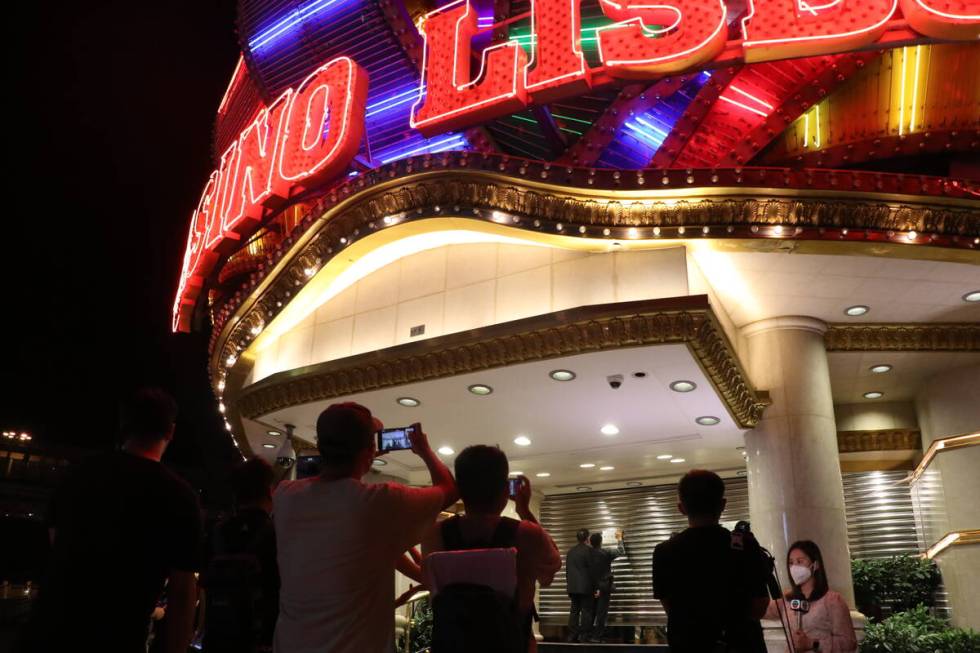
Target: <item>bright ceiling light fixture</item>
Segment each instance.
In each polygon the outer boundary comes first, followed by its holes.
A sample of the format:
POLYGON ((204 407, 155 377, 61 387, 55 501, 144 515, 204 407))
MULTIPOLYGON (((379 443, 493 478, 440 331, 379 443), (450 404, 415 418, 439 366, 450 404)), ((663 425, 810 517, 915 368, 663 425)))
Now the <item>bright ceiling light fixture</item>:
POLYGON ((670 462, 675 464, 682 463, 686 462, 686 459, 682 458, 671 458, 670 462))
POLYGON ((452 455, 455 453, 454 449, 448 446, 442 446, 436 451, 440 454, 445 455, 452 455))
POLYGON ((720 423, 720 419, 715 416, 700 416, 695 420, 699 425, 706 426, 712 426, 716 425, 720 423))
POLYGON ((866 314, 870 311, 870 307, 865 305, 855 305, 849 307, 844 310, 844 314, 852 317, 861 316, 866 314))
POLYGON ((514 477, 518 476, 523 475, 523 472, 521 471, 511 471, 510 473, 509 471, 509 476, 514 477))
POLYGON ((263 447, 267 449, 272 449, 276 448, 276 445, 271 443, 265 443, 264 442, 263 447))
POLYGON ((531 439, 524 435, 519 435, 514 439, 514 443, 519 446, 525 447, 531 445, 531 439))
POLYGON ((395 401, 400 405, 406 407, 418 407, 421 403, 418 399, 411 397, 400 397, 395 401))
POLYGON ((596 465, 593 463, 583 463, 578 466, 581 468, 586 469, 590 469, 595 467, 596 465))
POLYGON ((473 394, 479 396, 486 396, 492 394, 493 388, 490 386, 483 384, 473 384, 468 387, 468 391, 473 394))
POLYGON ((676 392, 685 393, 695 390, 697 387, 696 383, 688 380, 678 380, 670 383, 670 389, 676 392))
POLYGON ((542 478, 546 478, 551 476, 552 475, 548 472, 540 472, 536 474, 537 477, 542 478))
POLYGON ((376 458, 372 461, 372 465, 376 467, 382 467, 388 465, 387 461, 381 458, 376 458))
POLYGON ((879 364, 873 366, 869 368, 871 372, 875 374, 879 374, 886 373, 892 370, 892 365, 888 364, 879 364))
POLYGON ((268 430, 267 433, 270 436, 280 436, 282 432, 275 430, 268 430))
POLYGON ((980 302, 980 290, 975 290, 963 295, 962 299, 967 302, 975 303, 976 302, 980 302))
POLYGON ((615 468, 616 467, 607 465, 608 466, 603 466, 599 467, 600 471, 611 471, 615 469, 615 468))
POLYGON ((673 455, 669 454, 661 454, 663 455, 658 455, 657 458, 659 460, 669 460, 673 458, 673 455))
POLYGON ((576 379, 576 374, 569 370, 561 369, 550 371, 549 375, 553 380, 560 381, 570 381, 576 379))
POLYGON ((609 436, 613 436, 619 434, 620 430, 616 425, 612 424, 607 424, 602 426, 600 430, 603 435, 609 436))
POLYGON ((880 391, 870 391, 863 394, 863 397, 867 399, 878 399, 883 397, 884 393, 880 391))

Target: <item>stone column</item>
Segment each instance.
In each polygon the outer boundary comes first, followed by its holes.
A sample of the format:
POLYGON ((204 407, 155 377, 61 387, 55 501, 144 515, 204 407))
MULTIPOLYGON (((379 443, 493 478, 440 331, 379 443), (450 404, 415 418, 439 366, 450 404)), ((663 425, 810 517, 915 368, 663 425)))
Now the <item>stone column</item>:
MULTIPOLYGON (((980 431, 980 366, 973 365, 941 372, 924 383, 916 399, 916 410, 924 452, 935 439, 980 431)), ((961 531, 980 528, 980 445, 939 452, 928 469, 937 470, 941 479, 945 509, 944 530, 961 531)), ((936 557, 949 595, 953 624, 963 627, 980 628, 980 544, 950 546, 936 557)), ((934 537, 941 538, 946 533, 935 533, 934 537)))
POLYGON ((774 554, 783 588, 789 587, 785 563, 788 546, 795 540, 808 539, 817 543, 823 554, 831 588, 841 594, 853 609, 854 604, 843 491, 828 363, 823 337, 826 327, 823 322, 809 317, 794 316, 768 319, 747 325, 742 331, 747 345, 747 371, 756 388, 769 391, 772 401, 758 425, 745 436, 748 459, 749 502, 752 527, 760 542, 774 554))

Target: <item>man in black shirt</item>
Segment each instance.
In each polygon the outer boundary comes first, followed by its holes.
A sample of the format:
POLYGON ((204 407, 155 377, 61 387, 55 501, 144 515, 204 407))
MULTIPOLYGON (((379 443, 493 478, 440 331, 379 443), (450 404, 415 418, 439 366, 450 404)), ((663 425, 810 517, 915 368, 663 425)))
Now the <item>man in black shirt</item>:
POLYGON ((278 571, 275 532, 271 516, 274 473, 270 465, 259 458, 251 458, 232 469, 231 479, 237 509, 234 515, 216 525, 210 538, 207 568, 202 580, 206 598, 204 650, 210 653, 249 653, 272 650, 273 638, 279 607, 280 576, 278 571))
POLYGON ((589 539, 592 550, 591 571, 595 588, 595 625, 590 641, 595 642, 601 642, 604 636, 611 596, 614 588, 614 578, 611 567, 613 561, 626 553, 623 538, 622 530, 616 530, 615 535, 617 545, 616 549, 607 549, 602 546, 603 540, 601 532, 593 533, 589 539))
POLYGON ((28 650, 40 652, 95 650, 103 652, 135 653, 144 652, 150 616, 167 582, 168 607, 163 630, 164 651, 185 653, 190 642, 196 599, 195 573, 200 567, 202 532, 198 498, 188 485, 159 462, 174 433, 176 404, 165 392, 153 388, 139 391, 123 405, 121 426, 125 440, 122 451, 94 457, 72 472, 53 497, 48 517, 53 549, 50 567, 25 637, 28 650))
POLYGON ((679 510, 688 517, 689 528, 656 546, 653 557, 653 584, 655 597, 661 600, 668 615, 668 641, 674 653, 765 653, 766 649, 759 620, 765 613, 769 600, 766 584, 769 568, 753 538, 742 547, 732 545, 731 533, 718 523, 725 505, 723 480, 711 471, 692 470, 679 483, 679 510))
POLYGON ((576 534, 577 544, 566 553, 566 590, 570 600, 570 609, 567 641, 571 642, 587 640, 591 633, 594 611, 594 595, 595 589, 591 569, 592 556, 590 547, 586 543, 590 533, 587 529, 581 529, 576 534))

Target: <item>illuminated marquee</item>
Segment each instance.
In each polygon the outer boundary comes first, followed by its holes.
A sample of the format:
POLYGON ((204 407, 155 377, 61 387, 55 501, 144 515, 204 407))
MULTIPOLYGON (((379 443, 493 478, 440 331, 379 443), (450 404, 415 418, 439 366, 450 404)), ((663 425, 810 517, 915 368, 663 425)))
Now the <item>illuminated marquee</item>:
MULTIPOLYGON (((409 124, 427 137, 511 114, 530 106, 576 95, 617 78, 649 78, 705 66, 711 62, 760 61, 837 53, 875 46, 888 30, 897 29, 906 43, 912 37, 909 28, 936 40, 980 40, 980 0, 749 0, 749 10, 740 25, 742 39, 730 41, 729 12, 724 0, 600 0, 600 8, 613 23, 596 30, 600 66, 590 68, 581 49, 581 0, 531 0, 531 46, 528 52, 515 41, 498 42, 480 52, 480 69, 474 76, 472 39, 481 31, 477 15, 469 0, 453 0, 426 15, 421 25, 424 47, 419 96, 412 108, 409 124)), ((263 109, 221 156, 219 167, 209 177, 191 221, 173 316, 173 329, 188 330, 193 307, 204 281, 222 254, 231 253, 262 219, 300 193, 319 186, 344 171, 357 152, 364 133, 367 73, 349 57, 340 57, 325 64, 263 109)), ((223 111, 230 91, 244 71, 241 59, 218 112, 223 111)), ((722 99, 757 113, 761 111, 722 95, 722 99)), ((738 88, 731 89, 771 109, 768 105, 738 88)))
POLYGON ((368 81, 366 72, 349 57, 340 57, 318 68, 296 87, 285 92, 268 107, 264 108, 221 157, 219 167, 210 175, 191 220, 173 315, 173 330, 188 330, 193 305, 206 277, 220 256, 234 249, 243 235, 251 232, 266 210, 280 206, 292 196, 318 185, 342 172, 356 154, 363 137, 365 105, 368 81))
POLYGON ((533 103, 548 102, 582 93, 594 84, 597 76, 643 78, 689 70, 720 58, 753 62, 837 53, 873 46, 896 21, 899 4, 909 27, 929 37, 954 40, 980 39, 980 0, 749 0, 750 10, 741 23, 743 40, 729 41, 727 8, 723 0, 599 0, 603 13, 616 23, 596 29, 601 65, 590 70, 578 45, 580 14, 579 0, 533 0, 531 7, 532 37, 529 63, 515 41, 497 44, 483 51, 481 71, 474 77, 470 75, 471 41, 477 30, 475 12, 467 0, 457 0, 428 14, 421 27, 425 41, 420 97, 413 110, 412 125, 427 136, 511 114, 533 103))

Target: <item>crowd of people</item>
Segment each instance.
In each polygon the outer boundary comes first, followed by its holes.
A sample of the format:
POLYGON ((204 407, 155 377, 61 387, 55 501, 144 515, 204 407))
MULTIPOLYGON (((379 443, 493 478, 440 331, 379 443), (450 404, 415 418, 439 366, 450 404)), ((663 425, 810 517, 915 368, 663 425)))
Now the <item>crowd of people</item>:
MULTIPOLYGON (((433 597, 432 653, 522 653, 535 651, 535 586, 548 586, 562 566, 562 556, 531 510, 532 487, 525 476, 512 488, 506 454, 495 446, 469 446, 455 458, 455 476, 432 450, 421 428, 410 433, 411 450, 426 464, 432 483, 427 487, 363 482, 377 454, 375 435, 384 426, 366 407, 354 403, 333 404, 321 413, 316 424, 321 473, 315 477, 277 482, 272 467, 257 458, 244 462, 231 475, 237 511, 205 535, 196 494, 159 462, 174 434, 176 404, 162 391, 146 388, 127 401, 122 412, 123 450, 92 459, 74 472, 54 496, 49 516, 53 560, 21 644, 26 653, 72 650, 147 652, 148 623, 154 622, 152 651, 186 653, 191 645, 209 652, 346 653, 389 653, 394 650, 395 570, 418 582, 403 598, 424 587, 433 597), (519 520, 501 516, 513 498, 519 520), (444 511, 461 500, 463 509, 449 517, 444 511)), ((652 565, 654 593, 667 610, 670 650, 695 653, 765 651, 759 619, 801 612, 791 635, 795 650, 845 653, 856 649, 846 602, 828 587, 820 550, 810 541, 793 545, 787 563, 793 587, 783 599, 766 586, 772 571, 751 536, 734 547, 732 534, 718 524, 725 502, 723 481, 711 471, 689 471, 679 484, 679 509, 688 517, 689 528, 655 547, 652 565)), ((615 533, 616 548, 603 548, 602 534, 582 529, 565 557, 567 589, 570 598, 569 639, 586 642, 603 640, 614 582, 612 561, 627 554, 622 530, 615 533)))

